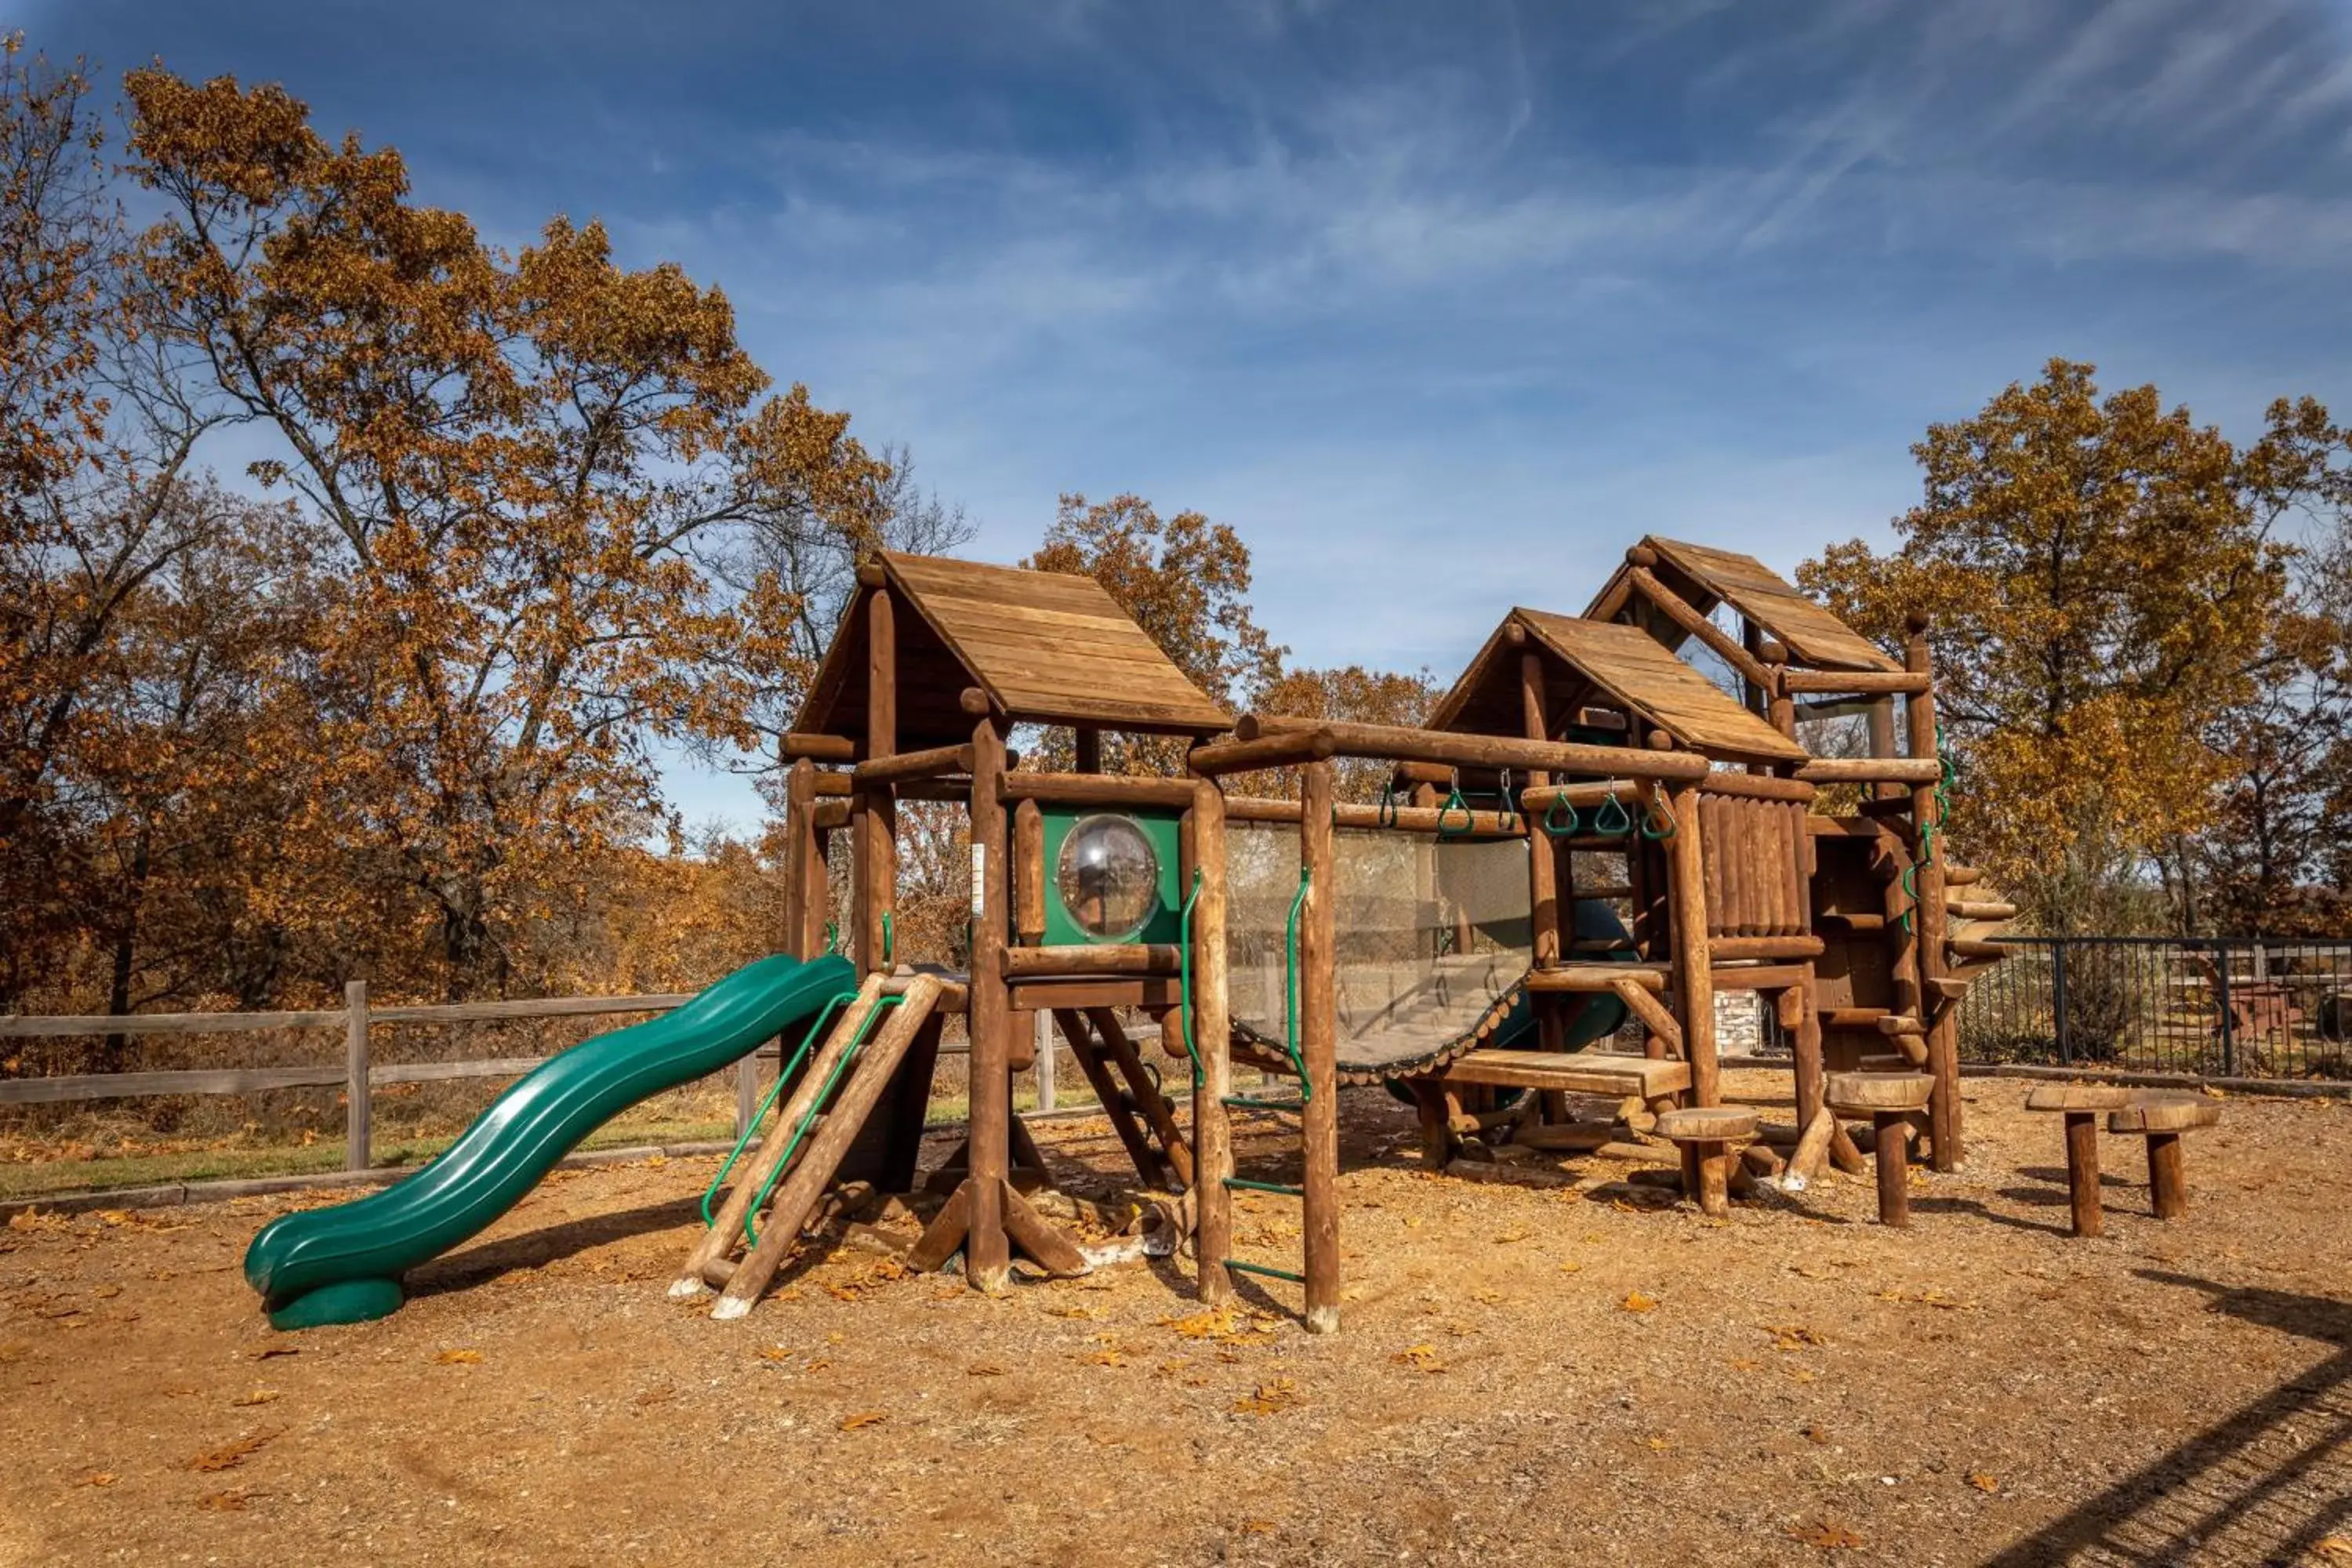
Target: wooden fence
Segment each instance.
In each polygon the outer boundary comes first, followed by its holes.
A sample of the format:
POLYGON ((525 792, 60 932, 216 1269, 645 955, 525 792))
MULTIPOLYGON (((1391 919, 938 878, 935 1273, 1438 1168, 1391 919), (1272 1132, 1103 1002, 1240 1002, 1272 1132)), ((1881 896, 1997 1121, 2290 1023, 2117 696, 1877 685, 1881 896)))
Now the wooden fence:
MULTIPOLYGON (((348 1101, 346 1169, 371 1169, 373 1089, 386 1085, 521 1076, 550 1058, 542 1055, 383 1065, 371 1061, 371 1030, 377 1026, 455 1024, 668 1011, 691 1000, 695 993, 565 997, 442 1005, 372 1005, 366 981, 347 983, 343 1008, 272 1012, 213 1012, 101 1016, 0 1016, 0 1038, 248 1033, 290 1029, 334 1030, 343 1034, 344 1054, 341 1062, 0 1079, 0 1106, 65 1103, 152 1096, 248 1094, 288 1088, 341 1087, 348 1101)), ((773 1042, 742 1059, 737 1068, 736 1134, 740 1139, 758 1106, 760 1061, 780 1061, 781 1048, 773 1042)), ((1055 1046, 1046 1016, 1039 1014, 1035 1078, 1040 1112, 1056 1111, 1055 1046)), ((968 1044, 947 1043, 941 1055, 968 1055, 968 1044)))

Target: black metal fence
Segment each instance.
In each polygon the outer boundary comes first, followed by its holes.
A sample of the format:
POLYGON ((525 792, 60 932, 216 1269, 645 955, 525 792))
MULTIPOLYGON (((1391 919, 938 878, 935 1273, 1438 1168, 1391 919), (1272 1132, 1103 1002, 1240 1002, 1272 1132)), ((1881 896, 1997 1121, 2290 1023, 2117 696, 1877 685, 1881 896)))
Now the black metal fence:
POLYGON ((2014 954, 1970 985, 1958 1007, 1958 1022, 1962 1059, 2272 1079, 2352 1079, 2352 942, 2245 938, 2194 940, 2099 936, 2004 938, 2014 954))

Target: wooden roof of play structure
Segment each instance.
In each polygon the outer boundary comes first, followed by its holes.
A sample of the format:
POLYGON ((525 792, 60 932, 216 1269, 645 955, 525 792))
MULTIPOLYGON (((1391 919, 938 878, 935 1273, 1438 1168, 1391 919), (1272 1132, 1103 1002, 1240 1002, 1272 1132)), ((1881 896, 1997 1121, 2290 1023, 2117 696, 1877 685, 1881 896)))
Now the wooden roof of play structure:
MULTIPOLYGON (((1648 535, 1640 542, 1657 557, 1654 571, 1659 582, 1703 616, 1725 603, 1787 647, 1792 662, 1822 669, 1895 671, 1904 668, 1780 576, 1748 555, 1648 535)), ((1635 587, 1635 566, 1621 564, 1586 612, 1588 618, 1613 622, 1631 606, 1644 627, 1669 648, 1678 647, 1689 634, 1646 602, 1635 587)))
POLYGON ((960 743, 970 739, 973 720, 959 708, 962 690, 978 686, 999 710, 1016 720, 1141 732, 1209 734, 1231 729, 1234 719, 1189 679, 1094 579, 950 559, 882 552, 880 585, 863 581, 803 704, 795 730, 865 738, 866 720, 868 601, 877 593, 892 593, 896 605, 898 744, 902 751, 960 743))
POLYGON ((1644 630, 1633 626, 1515 607, 1427 721, 1429 729, 1510 736, 1523 731, 1517 652, 1532 648, 1547 657, 1546 699, 1552 734, 1565 727, 1561 715, 1592 704, 1630 710, 1638 725, 1662 728, 1682 744, 1713 757, 1735 761, 1803 762, 1811 753, 1735 700, 1644 630))

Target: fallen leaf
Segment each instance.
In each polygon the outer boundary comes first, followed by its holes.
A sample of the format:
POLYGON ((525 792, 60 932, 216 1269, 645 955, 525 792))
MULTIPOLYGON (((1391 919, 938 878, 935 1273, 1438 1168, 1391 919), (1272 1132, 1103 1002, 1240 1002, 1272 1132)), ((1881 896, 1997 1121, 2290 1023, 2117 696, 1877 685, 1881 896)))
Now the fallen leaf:
POLYGON ((882 1423, 888 1419, 886 1412, 871 1411, 853 1414, 843 1417, 839 1425, 842 1431, 856 1430, 882 1423))
POLYGON ((1522 1228, 1496 1235, 1494 1239, 1496 1243, 1503 1245, 1514 1244, 1527 1240, 1529 1233, 1522 1228))
POLYGON ((131 1223, 131 1215, 128 1211, 117 1209, 99 1210, 96 1216, 104 1226, 110 1228, 121 1226, 131 1223))
POLYGON ((1655 1310, 1660 1304, 1658 1300, 1636 1290, 1629 1293, 1620 1303, 1620 1310, 1633 1313, 1646 1313, 1655 1310))
POLYGON ((1743 1372, 1755 1372, 1761 1368, 1762 1363, 1751 1358, 1732 1358, 1728 1363, 1734 1370, 1743 1372))
POLYGON ((755 1353, 762 1360, 776 1363, 780 1363, 789 1360, 793 1352, 783 1345, 772 1345, 760 1350, 755 1353))
POLYGON ((119 1297, 123 1293, 121 1285, 109 1282, 99 1285, 94 1289, 93 1294, 102 1300, 111 1300, 119 1297))
POLYGON ((118 1479, 115 1473, 108 1471, 91 1471, 80 1477, 74 1484, 100 1488, 111 1487, 118 1479))
POLYGON ((1580 1261, 1571 1259, 1560 1262, 1558 1266, 1558 1271, 1564 1274, 1572 1274, 1580 1271, 1582 1266, 1580 1261))
POLYGON ((1276 1529, 1276 1521, 1265 1520, 1248 1520, 1242 1524, 1241 1529, 1244 1533, 1269 1533, 1276 1529))
POLYGON ((272 1441, 283 1432, 282 1427, 237 1438, 218 1447, 199 1452, 187 1463, 190 1469, 201 1472, 215 1472, 236 1468, 247 1458, 272 1441))
POLYGON ((278 1344, 265 1344, 255 1351, 252 1359, 264 1360, 279 1357, 299 1355, 302 1352, 299 1346, 278 1344))
POLYGON ((1003 1365, 992 1362, 979 1362, 967 1367, 967 1375, 977 1377, 994 1377, 1007 1374, 1009 1369, 1003 1365))
POLYGON ((469 1349, 446 1349, 438 1352, 434 1359, 436 1364, 472 1364, 480 1363, 483 1358, 480 1351, 469 1349))
POLYGON ((1785 1352, 1792 1352, 1808 1348, 1817 1348, 1827 1344, 1825 1337, 1802 1324, 1773 1325, 1759 1325, 1774 1336, 1774 1349, 1785 1352))
POLYGON ((2315 1542, 2311 1551, 2315 1556, 2336 1558, 2352 1558, 2352 1537, 2337 1534, 2331 1534, 2315 1542))
POLYGON ((1482 1288, 1472 1292, 1473 1300, 1482 1304, 1492 1305, 1500 1303, 1504 1299, 1501 1292, 1490 1288, 1482 1288))
POLYGON ((1075 1358, 1083 1363, 1110 1367, 1118 1367, 1126 1364, 1126 1359, 1117 1349, 1104 1348, 1094 1351, 1080 1353, 1075 1358))
POLYGON ((1258 1384, 1251 1395, 1234 1403, 1233 1409, 1237 1413, 1263 1415, 1278 1413, 1294 1405, 1298 1400, 1295 1384, 1290 1378, 1279 1378, 1269 1383, 1258 1384))
POLYGON ((1660 1436, 1653 1436, 1643 1440, 1643 1446, 1651 1450, 1662 1452, 1671 1449, 1673 1446, 1671 1440, 1660 1436))
POLYGON ((1793 1528, 1787 1532, 1795 1541, 1826 1551, 1863 1547, 1866 1542, 1864 1538, 1842 1525, 1824 1521, 1808 1526, 1793 1528))
POLYGON ((1416 1371, 1432 1373, 1444 1371, 1444 1363, 1438 1361, 1432 1346, 1424 1343, 1413 1345, 1389 1357, 1391 1363, 1416 1371))
POLYGON ((264 1388, 257 1388, 231 1401, 233 1407, 252 1407, 271 1403, 280 1396, 278 1391, 264 1388))
POLYGON ((1825 1429, 1817 1425, 1808 1425, 1801 1429, 1801 1435, 1814 1444, 1826 1446, 1831 1440, 1825 1429))
POLYGON ((2000 1483, 1997 1478, 1988 1473, 1978 1471, 1969 1473, 1966 1479, 1969 1485, 1983 1493, 1991 1494, 1999 1490, 2000 1483))
POLYGON ((232 1490, 210 1495, 198 1500, 196 1506, 205 1510, 219 1512, 244 1511, 251 1494, 241 1490, 232 1490))

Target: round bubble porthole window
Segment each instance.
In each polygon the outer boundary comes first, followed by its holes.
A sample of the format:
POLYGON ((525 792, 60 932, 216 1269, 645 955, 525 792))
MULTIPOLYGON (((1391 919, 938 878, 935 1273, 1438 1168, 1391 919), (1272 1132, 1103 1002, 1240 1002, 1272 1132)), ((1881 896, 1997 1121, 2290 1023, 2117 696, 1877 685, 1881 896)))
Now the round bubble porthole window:
POLYGON ((1153 847, 1141 827, 1129 816, 1099 813, 1081 818, 1073 825, 1061 846, 1055 875, 1057 891, 1069 919, 1087 935, 1097 941, 1118 941, 1134 934, 1153 912, 1159 887, 1159 865, 1153 847))

